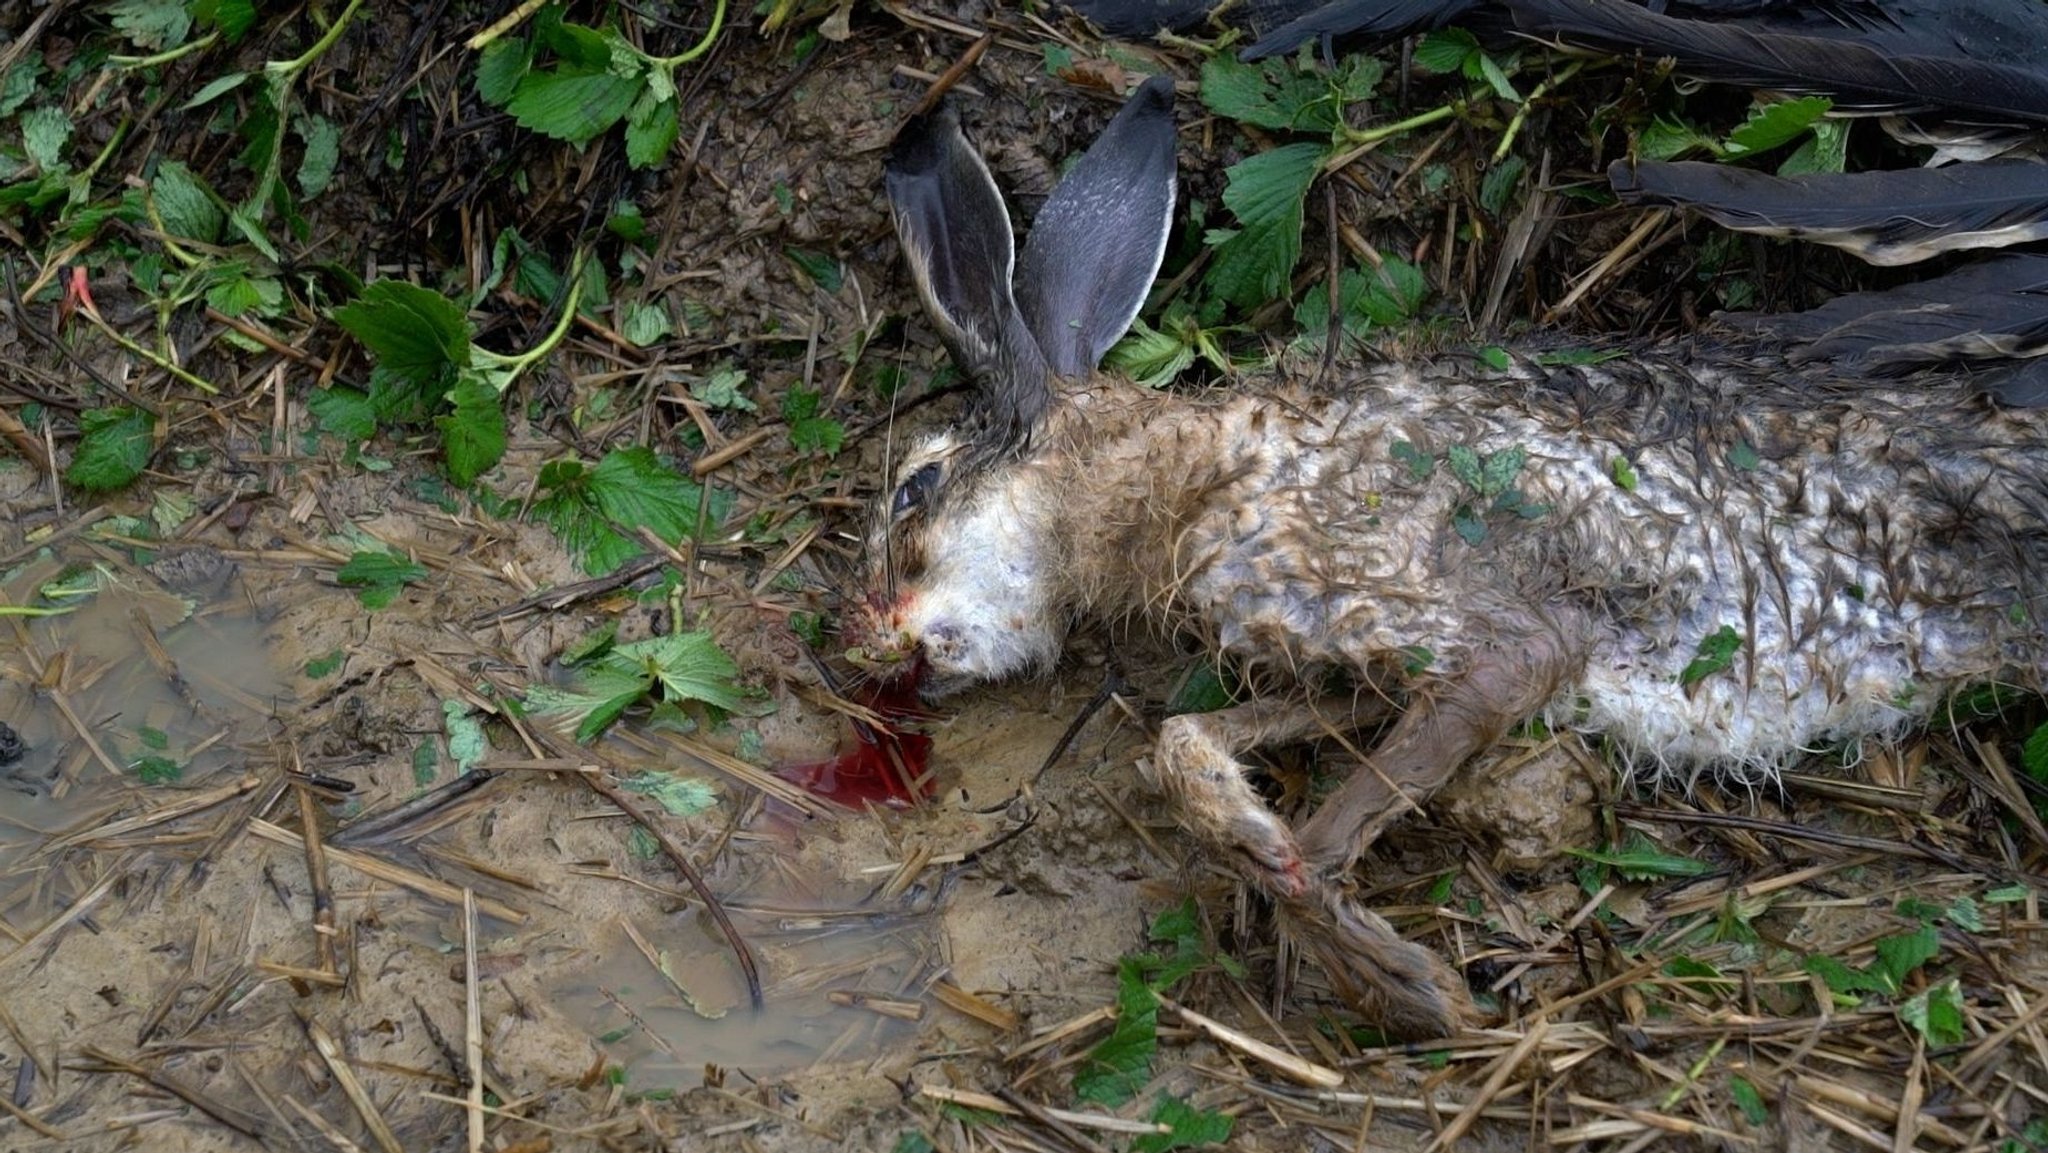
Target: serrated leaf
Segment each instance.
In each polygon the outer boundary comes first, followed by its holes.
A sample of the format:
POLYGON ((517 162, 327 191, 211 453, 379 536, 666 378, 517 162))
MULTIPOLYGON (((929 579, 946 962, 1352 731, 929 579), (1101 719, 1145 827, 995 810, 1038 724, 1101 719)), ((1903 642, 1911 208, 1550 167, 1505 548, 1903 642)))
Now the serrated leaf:
MULTIPOLYGON (((652 450, 644 446, 634 446, 609 452, 590 473, 591 492, 597 508, 615 523, 647 526, 665 542, 673 545, 694 534, 707 491, 659 461, 652 450)), ((723 517, 721 502, 714 500, 710 504, 709 527, 716 528, 723 517)))
POLYGON ((578 692, 544 685, 530 687, 525 702, 527 708, 534 713, 568 715, 578 720, 574 738, 581 744, 592 740, 646 694, 647 683, 609 684, 611 692, 595 687, 578 692))
POLYGON ((1482 496, 1491 497, 1506 494, 1524 466, 1527 454, 1523 446, 1515 445, 1488 455, 1481 464, 1481 474, 1477 488, 1482 496))
POLYGON ((1158 997, 1145 981, 1138 961, 1127 956, 1118 963, 1117 1019, 1109 1035, 1092 1048, 1073 1079, 1078 1101, 1115 1108, 1129 1101, 1151 1077, 1151 1059, 1156 1050, 1158 997))
POLYGON ((32 162, 45 174, 64 170, 62 155, 73 129, 72 121, 61 108, 46 106, 31 110, 20 117, 24 151, 32 162))
POLYGON ((238 43, 254 24, 256 15, 253 0, 193 0, 190 9, 195 22, 218 28, 230 44, 238 43))
POLYGON ((455 370, 470 364, 470 327, 462 309, 435 291, 400 280, 385 279, 367 285, 356 301, 333 311, 333 319, 370 349, 382 367, 420 385, 439 385, 455 370))
POLYGON ((183 0, 115 0, 105 9, 114 28, 138 47, 153 53, 180 46, 190 32, 191 19, 183 0))
MULTIPOLYGON (((1426 277, 1413 265, 1396 258, 1388 258, 1378 268, 1345 270, 1340 277, 1340 312, 1346 332, 1361 337, 1376 328, 1394 326, 1412 319, 1426 300, 1430 291, 1426 277)), ((1319 281, 1304 294, 1303 302, 1295 309, 1295 319, 1308 337, 1319 338, 1326 336, 1328 327, 1327 284, 1319 281)))
POLYGON ((1232 120, 1272 130, 1292 130, 1328 133, 1335 127, 1336 115, 1329 85, 1316 75, 1299 73, 1286 60, 1270 59, 1257 65, 1242 63, 1230 54, 1217 54, 1204 63, 1202 72, 1201 99, 1213 111, 1232 120))
POLYGON ((1930 987, 1899 1005, 1896 1012, 1901 1020, 1923 1036, 1929 1046, 1938 1048, 1959 1045, 1968 1039, 1963 1001, 1958 978, 1951 979, 1930 987))
POLYGON ((490 750, 488 740, 482 727, 468 704, 458 700, 446 700, 441 703, 450 758, 465 772, 473 768, 487 756, 490 750))
POLYGON ((519 82, 530 70, 532 58, 532 42, 522 37, 506 37, 495 41, 483 50, 477 63, 476 89, 480 98, 490 105, 502 107, 513 97, 519 82))
POLYGON ((80 417, 81 439, 65 472, 66 483, 88 491, 109 491, 125 487, 140 476, 152 454, 155 420, 150 414, 126 405, 81 412, 80 417))
POLYGON ((1742 638, 1731 625, 1724 624, 1715 632, 1701 639, 1697 646, 1696 655, 1681 671, 1679 679, 1681 686, 1690 686, 1705 678, 1728 668, 1742 645, 1742 638))
POLYGON ((13 62, 4 73, 0 73, 0 117, 11 117, 37 90, 37 77, 43 66, 43 57, 40 50, 32 49, 13 62))
POLYGON ((1657 161, 1671 160, 1697 150, 1713 150, 1717 146, 1712 138, 1686 122, 1657 117, 1638 135, 1635 152, 1643 159, 1657 161))
POLYGON ((376 411, 368 395, 358 390, 342 386, 336 386, 314 393, 308 398, 308 408, 322 431, 351 443, 366 441, 376 434, 376 411))
POLYGON ((340 128, 332 120, 316 115, 302 115, 293 124, 304 143, 304 151, 296 176, 303 200, 311 200, 318 197, 331 183, 339 158, 340 128))
POLYGON ((821 289, 829 294, 836 294, 843 283, 843 267, 837 259, 828 255, 790 246, 785 252, 801 271, 821 289))
POLYGON ((618 782, 622 789, 650 797, 672 816, 687 817, 707 810, 717 803, 717 791, 709 781, 668 772, 644 770, 618 782))
POLYGON ((283 302, 283 285, 275 277, 252 277, 243 272, 232 272, 225 275, 207 290, 206 299, 209 306, 230 317, 240 317, 250 312, 273 313, 281 307, 283 302))
POLYGON ((1869 968, 1869 972, 1888 986, 1886 991, 1895 992, 1902 989, 1908 976, 1938 954, 1940 949, 1939 931, 1934 925, 1923 925, 1914 932, 1882 937, 1875 944, 1876 959, 1869 968))
POLYGON ((1427 33, 1416 43, 1412 57, 1413 63, 1423 70, 1442 75, 1449 75, 1463 72, 1467 61, 1481 53, 1480 45, 1473 34, 1461 28, 1446 28, 1427 33))
POLYGON ((1453 477, 1468 488, 1478 491, 1482 488, 1482 471, 1480 458, 1477 452, 1467 445, 1455 444, 1448 447, 1445 454, 1445 462, 1453 477))
POLYGON ((1745 122, 1728 134, 1724 146, 1731 155, 1742 155, 1770 150, 1786 143, 1809 129, 1831 109, 1832 103, 1827 97, 1809 96, 1754 107, 1745 122))
POLYGON ((1149 1118, 1152 1122, 1169 1126, 1169 1132, 1140 1135, 1131 1142, 1131 1153, 1166 1153, 1170 1151, 1222 1144, 1228 1141, 1233 1131, 1233 1117, 1219 1112, 1198 1110, 1178 1098, 1163 1095, 1157 1100, 1149 1118))
POLYGON ((728 363, 713 370, 708 376, 692 385, 690 390, 691 396, 711 409, 759 412, 758 405, 739 391, 747 381, 747 374, 728 363))
POLYGON ((1106 355, 1105 363, 1108 368, 1148 388, 1158 388, 1170 383, 1195 360, 1195 351, 1190 345, 1173 335, 1157 330, 1140 320, 1134 321, 1129 331, 1106 355))
POLYGON ((1223 200, 1242 226, 1229 234, 1211 233, 1216 252, 1204 282, 1216 296, 1237 307, 1248 309, 1289 295, 1289 281, 1301 248, 1305 195, 1320 170, 1324 148, 1300 142, 1245 159, 1227 170, 1223 200))
POLYGON ((643 348, 666 339, 673 332, 673 324, 665 309, 653 303, 635 302, 625 306, 623 321, 620 326, 621 335, 634 346, 643 348))
POLYGON ((1475 62, 1481 77, 1501 99, 1517 104, 1522 103, 1523 97, 1514 86, 1505 71, 1492 55, 1483 51, 1474 58, 1468 58, 1465 69, 1469 73, 1475 62))
POLYGON ((1840 996, 1850 996, 1861 993, 1888 993, 1894 990, 1882 981, 1861 970, 1852 968, 1829 956, 1817 954, 1805 958, 1804 971, 1821 979, 1833 994, 1840 996))
POLYGON ((149 189, 152 202, 166 233, 174 237, 210 244, 219 240, 226 218, 210 188, 182 162, 167 160, 160 164, 149 189))
POLYGON ((379 551, 356 551, 337 572, 337 581, 343 585, 358 588, 358 600, 367 608, 378 609, 389 606, 405 584, 421 582, 429 576, 429 570, 402 557, 379 551))
POLYGON ((679 633, 619 646, 605 659, 646 664, 663 687, 668 700, 679 703, 697 700, 730 711, 743 711, 749 705, 734 679, 738 671, 735 661, 719 647, 708 632, 679 633))
POLYGON ((789 423, 789 439, 792 446, 799 454, 830 457, 836 455, 842 447, 845 433, 844 426, 837 420, 825 417, 806 417, 789 423))
POLYGON ((477 374, 464 372, 449 394, 452 410, 434 421, 443 435, 443 450, 450 481, 460 488, 467 488, 480 476, 498 464, 507 449, 507 422, 498 390, 477 374))
POLYGON ((623 119, 645 86, 645 79, 620 77, 608 71, 574 71, 529 72, 519 80, 505 108, 519 124, 533 131, 581 147, 623 119))
MULTIPOLYGON (((671 91, 665 99, 648 99, 656 90, 651 86, 636 102, 629 117, 625 135, 628 164, 635 169, 650 168, 663 162, 680 133, 677 96, 671 91)), ((657 69, 656 74, 665 75, 657 69)))

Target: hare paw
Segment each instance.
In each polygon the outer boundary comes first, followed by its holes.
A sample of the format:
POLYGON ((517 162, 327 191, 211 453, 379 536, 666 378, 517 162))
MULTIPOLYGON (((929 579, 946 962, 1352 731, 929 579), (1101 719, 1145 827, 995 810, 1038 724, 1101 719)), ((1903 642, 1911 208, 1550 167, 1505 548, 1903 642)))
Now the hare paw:
POLYGON ((1473 1023, 1475 1011, 1463 976, 1428 947, 1403 939, 1385 920, 1324 883, 1302 899, 1279 903, 1283 926, 1320 962, 1342 997, 1368 1021, 1396 1040, 1421 1040, 1448 1036, 1473 1023))

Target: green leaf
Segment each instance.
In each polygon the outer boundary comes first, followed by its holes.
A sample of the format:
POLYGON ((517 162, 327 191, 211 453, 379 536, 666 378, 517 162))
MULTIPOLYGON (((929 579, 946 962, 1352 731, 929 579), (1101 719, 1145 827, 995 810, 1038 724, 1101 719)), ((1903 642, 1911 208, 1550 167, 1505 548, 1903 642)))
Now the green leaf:
POLYGON ((204 85, 196 93, 180 106, 180 110, 189 110, 200 107, 239 87, 250 79, 250 74, 241 72, 230 72, 221 75, 204 85))
POLYGON ((739 391, 747 383, 747 374, 728 362, 713 370, 708 376, 692 385, 690 390, 692 397, 712 409, 759 412, 758 405, 739 391))
MULTIPOLYGON (((916 1131, 902 1131, 892 1149, 892 1153, 936 1153, 935 1147, 925 1135, 916 1131)), ((1048 53, 1053 46, 1047 45, 1048 53)))
POLYGON ((460 488, 467 488, 480 476, 498 464, 507 449, 507 422, 497 389, 478 374, 464 372, 449 395, 453 410, 434 421, 443 435, 443 449, 450 481, 460 488))
POLYGON ((1481 474, 1477 488, 1480 494, 1485 497, 1499 496, 1507 492, 1526 461, 1526 449, 1517 445, 1488 455, 1481 464, 1481 474))
POLYGON ((1730 1096, 1745 1119, 1751 1126, 1762 1126, 1769 1121, 1769 1112, 1760 1092, 1750 1081, 1739 1075, 1731 1075, 1729 1086, 1730 1096))
POLYGON ((1928 1045, 1939 1048, 1959 1045, 1968 1039, 1962 995, 1957 977, 1932 986, 1897 1006, 1897 1013, 1900 1019, 1924 1037, 1928 1045))
POLYGON ((843 269, 841 263, 831 256, 798 248, 790 247, 784 251, 806 276, 828 294, 836 294, 843 283, 843 269))
POLYGON ((1414 65, 1426 71, 1442 75, 1449 75, 1463 72, 1467 61, 1481 55, 1482 51, 1475 36, 1462 28, 1447 28, 1429 32, 1416 43, 1412 57, 1414 65))
POLYGON ((1424 452, 1407 440, 1396 440, 1389 448, 1389 456, 1397 462, 1403 464, 1412 479, 1419 482, 1427 480, 1433 474, 1437 461, 1434 455, 1424 452))
POLYGON ((2023 768, 2031 779, 2038 783, 2048 783, 2048 723, 2044 723, 2032 731, 2021 747, 2021 758, 2023 768))
POLYGON ((1839 173, 1845 170, 1849 128, 1849 121, 1836 119, 1825 119, 1813 125, 1811 133, 1777 169, 1779 175, 1787 177, 1816 172, 1839 173))
POLYGON ((710 782, 700 778, 688 777, 665 771, 645 770, 619 781, 620 788, 650 797, 672 816, 687 817, 709 809, 717 803, 717 792, 710 782))
POLYGON ((146 785, 157 785, 174 783, 182 777, 182 768, 174 761, 161 755, 151 754, 139 758, 130 765, 140 783, 146 785))
POLYGON ((1231 694, 1211 661, 1203 660, 1190 667, 1175 689, 1165 707, 1167 716, 1213 712, 1231 704, 1231 694))
POLYGON ((1833 994, 1840 996, 1852 996, 1859 993, 1889 993, 1895 991, 1880 980, 1861 970, 1852 968, 1829 956, 1817 954, 1805 958, 1804 967, 1806 972, 1821 979, 1833 994))
POLYGON ((1707 863, 1662 851, 1646 839, 1635 836, 1622 849, 1591 850, 1567 848, 1569 854, 1613 868, 1625 879, 1632 881, 1645 881, 1663 878, 1700 876, 1710 870, 1707 863))
POLYGON ((1174 335, 1153 328, 1141 320, 1136 320, 1123 338, 1111 348, 1105 358, 1106 367, 1145 387, 1158 388, 1170 383, 1195 360, 1196 352, 1189 343, 1174 335))
POLYGON ((304 142, 304 151, 296 176, 303 200, 311 200, 318 197, 330 184, 338 163, 341 130, 333 121, 318 115, 302 115, 294 121, 294 128, 304 142))
POLYGON ((1162 1095, 1156 1102, 1149 1119, 1153 1122, 1170 1126, 1170 1132, 1141 1135, 1134 1139, 1130 1147, 1132 1153, 1167 1153, 1172 1150, 1222 1144, 1228 1141, 1233 1131, 1233 1118, 1224 1113, 1198 1110, 1178 1098, 1162 1095))
POLYGON ((1810 96, 1755 106, 1745 122, 1730 133, 1723 144, 1729 153, 1737 156, 1766 151, 1784 144, 1806 131, 1824 116, 1833 105, 1827 97, 1810 96))
POLYGON ((1868 968, 1871 975, 1884 982, 1888 992, 1896 992, 1903 988, 1907 977, 1937 955, 1940 948, 1939 931, 1933 924, 1919 926, 1914 932, 1883 937, 1875 943, 1876 961, 1868 968))
POLYGON ((10 117, 34 95, 38 88, 37 77, 43 66, 43 57, 40 50, 31 49, 12 64, 0 77, 0 117, 10 117))
POLYGON ((746 711, 749 703, 734 679, 738 671, 735 661, 718 646, 709 633, 688 631, 619 646, 605 660, 634 664, 650 671, 665 690, 666 699, 677 703, 698 701, 732 712, 746 711))
POLYGON ((522 127, 581 147, 620 121, 647 84, 643 77, 626 78, 607 71, 564 70, 548 72, 532 72, 522 76, 505 108, 522 127))
POLYGON ((1672 160, 1691 152, 1703 150, 1718 151, 1718 146, 1712 138, 1686 122, 1658 117, 1638 135, 1636 154, 1644 159, 1656 161, 1672 160))
POLYGON ((621 335, 635 346, 644 348, 666 339, 673 332, 673 324, 665 309, 654 303, 635 302, 626 305, 624 318, 620 327, 621 335))
POLYGON ((1738 439, 1730 448, 1727 459, 1731 467, 1741 471, 1754 471, 1761 466, 1761 458, 1755 447, 1745 439, 1738 439))
POLYGON ((327 655, 307 661, 304 667, 304 673, 310 679, 322 679, 338 671, 344 662, 345 656, 343 649, 336 649, 327 655))
POLYGON ((211 189, 183 163, 173 160, 164 160, 150 184, 150 193, 154 207, 166 233, 174 237, 209 244, 219 241, 226 217, 211 189))
POLYGON ((152 453, 156 420, 150 414, 128 406, 116 406, 80 413, 81 439, 65 472, 65 482, 86 491, 110 491, 125 487, 142 474, 152 453))
POLYGON ((1479 454, 1469 446, 1454 443, 1446 451, 1446 464, 1453 477, 1468 488, 1480 492, 1482 484, 1481 465, 1479 454))
POLYGON ((506 37, 495 41, 484 49, 477 62, 476 87, 479 97, 492 106, 502 107, 511 100, 521 79, 527 75, 532 64, 533 42, 523 37, 506 37))
POLYGON ((1204 282, 1217 297, 1246 310, 1288 296, 1289 280, 1301 248, 1305 197, 1320 169, 1325 150, 1319 145, 1302 143, 1289 145, 1251 157, 1227 169, 1223 200, 1242 226, 1229 234, 1210 232, 1209 242, 1217 249, 1204 282))
POLYGON ((1626 457, 1616 455, 1610 463, 1610 475, 1616 485, 1626 491, 1636 491, 1639 481, 1638 475, 1626 457))
POLYGON ((1090 1051, 1073 1078, 1078 1101, 1115 1108, 1129 1101, 1151 1078, 1151 1059, 1156 1049, 1158 997, 1145 981, 1138 960, 1127 957, 1119 961, 1118 976, 1117 1017, 1111 1032, 1090 1051))
POLYGON ((209 306, 230 317, 239 317, 252 312, 265 315, 273 314, 282 307, 284 295, 282 283, 274 277, 250 277, 238 262, 232 271, 223 270, 222 278, 207 290, 206 299, 209 306))
POLYGON ((1482 182, 1480 198, 1481 207, 1490 215, 1497 219, 1501 218, 1527 169, 1527 163, 1520 156, 1511 155, 1488 171, 1482 182))
POLYGON ((1697 647, 1695 658, 1689 662, 1681 672, 1678 682, 1683 686, 1689 686, 1711 675, 1727 669, 1742 646, 1742 638, 1732 626, 1724 624, 1714 633, 1702 638, 1697 647))
MULTIPOLYGON (((1213 111, 1232 120, 1271 130, 1292 130, 1328 134, 1335 129, 1340 113, 1330 84, 1316 73, 1300 71, 1285 59, 1270 59, 1255 65, 1243 63, 1228 53, 1213 56, 1202 66, 1201 99, 1213 111)), ((1375 70, 1365 84, 1367 91, 1379 76, 1375 70)))
POLYGON ((651 684, 651 678, 621 677, 615 673, 606 675, 593 674, 585 678, 581 691, 566 690, 546 685, 535 685, 528 691, 525 704, 534 713, 568 715, 579 719, 574 738, 581 744, 593 740, 630 707, 644 697, 651 684))
POLYGON ((377 609, 388 606, 406 584, 424 581, 429 575, 429 569, 388 552, 374 551, 356 551, 337 572, 337 581, 343 585, 358 588, 358 599, 366 608, 377 609))
POLYGON ((446 700, 441 703, 450 757, 460 769, 466 772, 473 768, 487 756, 490 750, 488 740, 482 727, 468 704, 459 700, 446 700))
POLYGON ((72 122, 61 108, 45 106, 31 110, 20 117, 24 149, 30 160, 42 171, 47 173, 63 171, 62 152, 73 130, 72 122))
POLYGON ((462 309, 435 291, 400 280, 386 278, 367 285, 355 302, 333 311, 333 319, 370 349, 381 366, 419 385, 433 387, 444 383, 452 371, 470 364, 470 327, 462 309))
POLYGON ((183 45, 191 27, 191 19, 183 0, 116 0, 107 7, 106 12, 114 28, 139 48, 152 53, 183 45))
POLYGON ((626 148, 629 165, 636 170, 662 164, 679 135, 678 98, 672 91, 665 99, 649 99, 655 89, 650 87, 636 102, 629 118, 626 133, 626 148))
MULTIPOLYGON (((1360 337, 1375 329, 1397 325, 1412 319, 1430 295, 1427 278, 1413 265, 1394 257, 1373 269, 1347 268, 1340 277, 1340 313, 1346 333, 1360 337)), ((1309 338, 1323 338, 1328 330, 1327 283, 1320 281, 1304 293, 1303 301, 1295 310, 1295 320, 1309 338)))
POLYGON ((361 391, 343 386, 336 386, 313 393, 308 400, 308 409, 322 431, 350 443, 360 443, 373 437, 376 432, 376 413, 369 396, 361 391))
POLYGON ((716 529, 730 512, 731 494, 697 486, 660 462, 649 448, 637 446, 613 451, 593 468, 574 461, 554 461, 543 468, 537 482, 543 495, 534 503, 533 511, 581 561, 586 572, 601 576, 642 551, 641 545, 614 529, 613 525, 644 525, 671 545, 696 532, 701 501, 707 527, 716 529))
POLYGON ((194 20, 203 26, 209 25, 218 28, 230 44, 237 44, 254 24, 256 15, 253 0, 193 0, 190 9, 194 20))

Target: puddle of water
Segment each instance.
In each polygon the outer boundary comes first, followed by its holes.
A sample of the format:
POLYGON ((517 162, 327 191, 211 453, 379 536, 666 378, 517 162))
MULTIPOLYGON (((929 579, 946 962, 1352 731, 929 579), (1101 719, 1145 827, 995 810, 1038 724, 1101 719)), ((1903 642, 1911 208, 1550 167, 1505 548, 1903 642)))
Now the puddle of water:
POLYGON ((0 600, 9 605, 68 609, 60 615, 9 618, 0 628, 0 716, 27 746, 21 758, 0 768, 0 916, 18 909, 30 896, 39 866, 30 857, 49 835, 97 821, 131 799, 157 805, 248 756, 243 744, 262 733, 274 712, 283 678, 267 661, 263 627, 225 566, 195 594, 174 593, 146 572, 109 561, 82 545, 61 557, 32 560, 0 581, 0 600))
POLYGON ((934 927, 931 917, 852 907, 865 892, 805 894, 811 906, 792 903, 797 894, 770 885, 730 897, 729 911, 761 963, 765 1004, 754 1010, 730 949, 705 917, 693 924, 671 918, 655 936, 642 925, 641 936, 656 953, 652 962, 618 921, 592 934, 593 962, 578 978, 555 989, 557 1003, 602 1043, 610 1059, 625 1067, 627 1087, 636 1092, 691 1088, 703 1082, 711 1066, 764 1076, 817 1063, 864 1058, 913 1037, 931 950, 934 927))

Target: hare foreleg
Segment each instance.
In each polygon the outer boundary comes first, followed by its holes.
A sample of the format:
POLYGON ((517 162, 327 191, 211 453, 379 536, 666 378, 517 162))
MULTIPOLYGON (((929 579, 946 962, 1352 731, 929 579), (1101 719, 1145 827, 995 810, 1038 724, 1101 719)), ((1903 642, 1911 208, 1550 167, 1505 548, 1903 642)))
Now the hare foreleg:
POLYGON ((1461 764, 1499 739, 1509 728, 1535 714, 1584 663, 1587 635, 1574 613, 1568 619, 1547 618, 1525 634, 1505 637, 1475 652, 1461 674, 1416 691, 1404 715, 1358 768, 1300 829, 1297 842, 1310 868, 1323 875, 1345 874, 1386 826, 1438 790, 1461 764))

